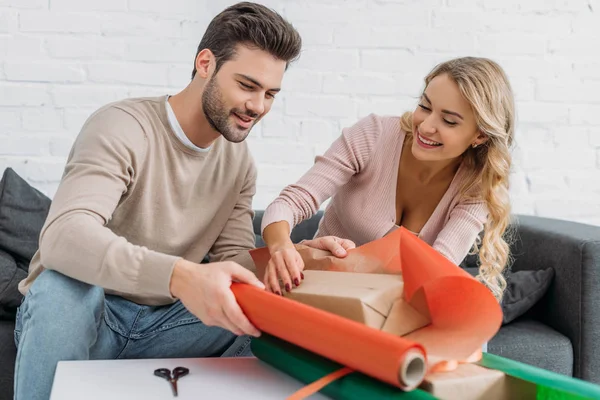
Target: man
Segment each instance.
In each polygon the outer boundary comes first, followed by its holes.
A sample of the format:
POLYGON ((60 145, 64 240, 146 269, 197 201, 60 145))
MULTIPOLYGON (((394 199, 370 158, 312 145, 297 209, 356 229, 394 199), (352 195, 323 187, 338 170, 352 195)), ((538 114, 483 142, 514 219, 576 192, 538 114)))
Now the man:
MULTIPOLYGON (((29 276, 19 286, 25 297, 17 316, 15 339, 18 349, 15 371, 15 399, 48 399, 57 362, 63 360, 134 358, 163 358, 248 355, 250 337, 260 334, 240 309, 229 286, 233 280, 264 287, 250 269, 253 265, 247 251, 254 247, 251 201, 255 191, 256 168, 244 140, 257 122, 269 112, 288 64, 300 55, 301 39, 296 30, 278 14, 258 4, 240 3, 226 9, 211 21, 198 47, 190 85, 172 97, 129 99, 104 106, 87 119, 70 152, 63 176, 40 236, 40 246, 31 263, 29 276), (207 254, 210 263, 198 264, 207 254)), ((312 243, 316 247, 334 248, 336 244, 322 242, 312 243)))

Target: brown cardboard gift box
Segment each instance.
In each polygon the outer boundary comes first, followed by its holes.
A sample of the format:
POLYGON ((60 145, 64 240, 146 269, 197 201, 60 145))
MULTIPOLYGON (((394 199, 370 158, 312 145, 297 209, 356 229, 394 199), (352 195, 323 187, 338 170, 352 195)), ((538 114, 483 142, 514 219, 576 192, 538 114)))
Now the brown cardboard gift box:
POLYGON ((429 373, 425 378, 424 382, 420 385, 420 389, 425 390, 441 400, 503 400, 536 399, 536 385, 506 375, 504 372, 469 363, 459 364, 454 371, 429 373))
POLYGON ((363 323, 374 328, 400 336, 410 333, 428 324, 430 318, 421 314, 406 302, 403 298, 403 281, 401 275, 379 274, 314 270, 304 270, 305 278, 301 285, 284 294, 287 298, 363 323))

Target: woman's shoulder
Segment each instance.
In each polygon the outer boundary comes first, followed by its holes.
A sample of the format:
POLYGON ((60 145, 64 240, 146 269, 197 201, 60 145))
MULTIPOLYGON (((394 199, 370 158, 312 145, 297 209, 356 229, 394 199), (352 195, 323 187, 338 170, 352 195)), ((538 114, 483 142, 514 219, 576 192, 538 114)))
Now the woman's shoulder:
POLYGON ((396 138, 398 135, 405 136, 406 132, 403 131, 401 127, 401 116, 371 113, 366 116, 361 118, 355 125, 354 127, 364 131, 376 132, 376 136, 383 137, 392 137, 396 138))

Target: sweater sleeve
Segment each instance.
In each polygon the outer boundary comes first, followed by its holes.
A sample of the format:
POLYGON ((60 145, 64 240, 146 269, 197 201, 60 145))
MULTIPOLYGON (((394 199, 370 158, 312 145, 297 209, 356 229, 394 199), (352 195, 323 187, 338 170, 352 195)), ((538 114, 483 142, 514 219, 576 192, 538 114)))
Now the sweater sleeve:
POLYGON ((488 211, 487 207, 483 201, 477 201, 469 200, 458 204, 450 213, 449 219, 438 235, 432 247, 455 264, 460 264, 467 255, 473 246, 477 237, 482 230, 488 217, 488 211))
POLYGON ((374 147, 382 131, 381 118, 371 114, 350 127, 344 129, 341 135, 322 156, 316 156, 314 165, 295 183, 284 188, 280 194, 266 209, 261 224, 261 234, 268 225, 280 221, 287 221, 291 229, 304 220, 309 218, 317 212, 322 203, 331 197, 356 174, 360 173, 368 163, 374 147))
POLYGON ((257 172, 255 164, 252 160, 245 176, 243 185, 233 210, 219 236, 209 252, 209 258, 210 262, 226 261, 224 260, 234 261, 248 269, 254 270, 254 264, 249 253, 255 246, 256 237, 254 233, 253 224, 254 212, 252 208, 252 199, 256 192, 256 186, 257 172))
POLYGON ((147 142, 144 131, 136 119, 126 112, 114 107, 100 109, 87 120, 73 146, 60 184, 52 202, 50 211, 40 235, 40 258, 43 266, 60 272, 75 279, 111 290, 145 296, 156 295, 172 298, 169 287, 172 270, 179 257, 159 253, 145 247, 134 245, 111 231, 106 225, 122 197, 127 195, 128 188, 135 183, 136 174, 142 163, 147 150, 147 142))

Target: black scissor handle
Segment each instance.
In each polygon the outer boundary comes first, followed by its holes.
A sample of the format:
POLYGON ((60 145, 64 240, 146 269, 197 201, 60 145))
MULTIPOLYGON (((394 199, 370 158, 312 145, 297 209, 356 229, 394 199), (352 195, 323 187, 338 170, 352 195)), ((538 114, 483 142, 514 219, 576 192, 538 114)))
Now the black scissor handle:
POLYGON ((189 369, 188 369, 184 367, 176 367, 173 371, 173 378, 176 379, 185 376, 189 374, 189 369))
POLYGON ((165 368, 159 368, 161 369, 157 369, 154 371, 154 375, 160 377, 170 380, 171 378, 171 372, 169 369, 165 368))

